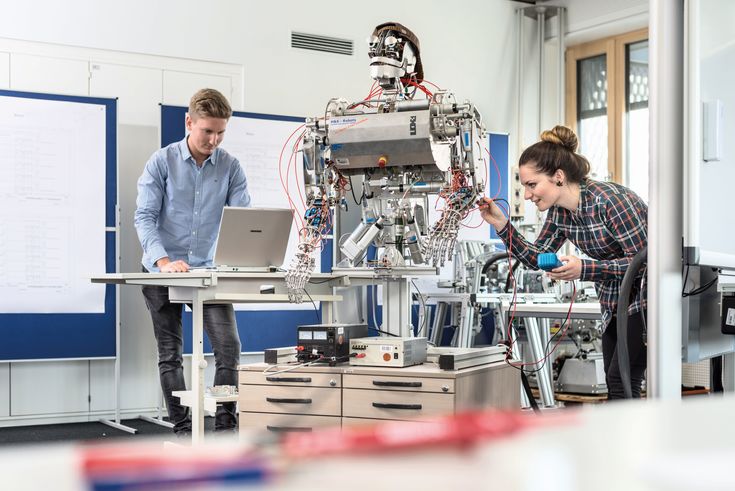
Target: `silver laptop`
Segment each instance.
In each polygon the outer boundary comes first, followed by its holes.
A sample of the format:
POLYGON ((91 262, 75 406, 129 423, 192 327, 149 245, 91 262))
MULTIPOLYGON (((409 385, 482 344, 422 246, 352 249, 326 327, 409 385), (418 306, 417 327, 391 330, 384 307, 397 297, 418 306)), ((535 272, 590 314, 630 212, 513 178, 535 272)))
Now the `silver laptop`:
POLYGON ((293 219, 291 210, 287 209, 224 207, 216 245, 214 258, 215 270, 219 271, 262 272, 272 271, 283 264, 289 239, 293 219))

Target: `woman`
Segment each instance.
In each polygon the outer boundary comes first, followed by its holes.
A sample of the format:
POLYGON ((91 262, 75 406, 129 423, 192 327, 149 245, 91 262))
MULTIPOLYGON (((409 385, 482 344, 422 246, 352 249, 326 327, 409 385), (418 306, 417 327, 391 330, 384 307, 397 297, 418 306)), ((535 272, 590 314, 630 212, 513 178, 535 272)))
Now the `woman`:
MULTIPOLYGON (((514 256, 529 268, 537 269, 537 254, 547 252, 556 252, 567 239, 592 259, 581 259, 575 256, 560 256, 564 264, 548 273, 552 280, 572 280, 594 281, 601 307, 604 333, 602 339, 604 364, 609 399, 624 398, 616 350, 617 335, 616 314, 620 286, 628 266, 636 254, 647 245, 647 205, 633 191, 615 183, 593 181, 587 177, 591 166, 586 158, 576 152, 578 141, 573 131, 565 126, 556 126, 552 130, 542 132, 540 141, 527 148, 519 159, 520 180, 525 189, 524 198, 535 203, 540 211, 548 211, 542 230, 533 244, 526 241, 491 199, 485 198, 480 207, 483 218, 495 228, 498 234, 514 256)), ((628 312, 628 337, 633 397, 638 398, 646 366, 645 328, 646 288, 644 280, 636 282, 628 312)))

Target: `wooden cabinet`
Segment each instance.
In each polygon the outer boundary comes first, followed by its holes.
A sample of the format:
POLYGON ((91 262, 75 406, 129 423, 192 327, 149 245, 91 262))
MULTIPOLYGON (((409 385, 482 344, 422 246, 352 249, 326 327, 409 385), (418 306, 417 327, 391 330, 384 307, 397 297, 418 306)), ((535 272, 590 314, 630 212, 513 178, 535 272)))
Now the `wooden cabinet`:
POLYGON ((254 428, 275 432, 302 431, 310 431, 316 427, 340 425, 342 409, 342 370, 338 368, 323 367, 307 368, 277 374, 270 365, 262 364, 250 364, 239 366, 239 392, 238 407, 241 433, 254 428))
POLYGON ((334 425, 352 425, 389 420, 409 421, 466 410, 487 408, 516 409, 520 408, 520 372, 501 362, 457 371, 444 371, 432 364, 419 365, 405 368, 339 367, 310 367, 282 373, 263 373, 269 366, 262 363, 239 366, 239 405, 241 429, 260 428, 272 431, 311 431, 314 427, 334 425))

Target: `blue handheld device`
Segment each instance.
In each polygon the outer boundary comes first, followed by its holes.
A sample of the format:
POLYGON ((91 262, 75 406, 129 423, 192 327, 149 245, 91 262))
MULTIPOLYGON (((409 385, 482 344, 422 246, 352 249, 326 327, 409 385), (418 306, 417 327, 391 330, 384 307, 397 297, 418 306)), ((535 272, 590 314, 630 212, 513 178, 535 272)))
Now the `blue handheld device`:
POLYGON ((550 271, 556 268, 563 266, 563 264, 557 257, 555 253, 542 253, 537 255, 537 266, 541 269, 546 271, 550 271))

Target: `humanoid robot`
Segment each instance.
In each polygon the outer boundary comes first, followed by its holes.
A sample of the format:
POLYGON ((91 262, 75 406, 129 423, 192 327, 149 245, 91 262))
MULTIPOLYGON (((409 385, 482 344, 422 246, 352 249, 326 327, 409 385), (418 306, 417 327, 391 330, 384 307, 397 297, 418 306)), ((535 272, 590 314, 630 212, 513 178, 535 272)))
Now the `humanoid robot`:
POLYGON ((346 193, 350 192, 353 180, 360 185, 361 222, 352 233, 344 235, 338 244, 344 260, 338 266, 354 267, 365 263, 368 247, 376 246, 380 253, 368 266, 383 271, 398 267, 439 266, 451 257, 461 223, 474 208, 477 200, 484 193, 487 166, 482 161, 485 133, 480 114, 471 102, 458 103, 450 92, 443 90, 430 91, 425 85, 418 38, 400 23, 389 22, 377 26, 369 40, 370 72, 374 82, 367 98, 356 102, 336 98, 329 100, 322 116, 307 119, 301 143, 306 193, 306 211, 300 231, 298 251, 286 275, 292 301, 302 302, 301 293, 315 266, 314 255, 331 227, 333 214, 347 207, 346 193), (429 224, 429 207, 437 207, 442 211, 435 223, 429 224), (443 206, 428 198, 433 195, 444 201, 443 206))

